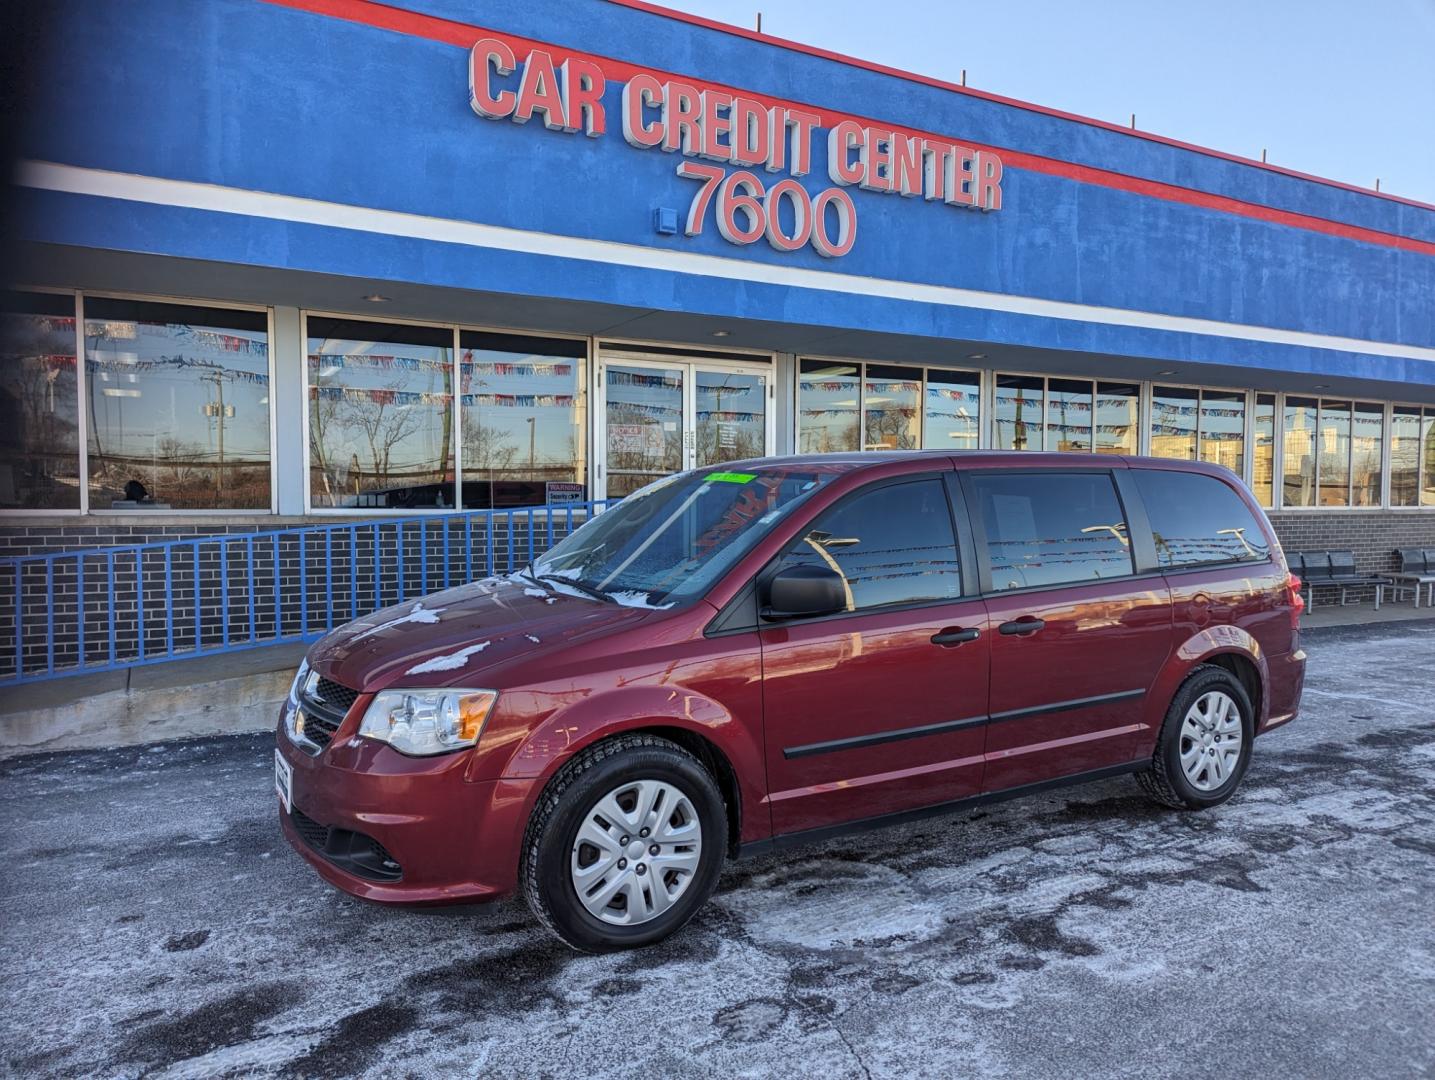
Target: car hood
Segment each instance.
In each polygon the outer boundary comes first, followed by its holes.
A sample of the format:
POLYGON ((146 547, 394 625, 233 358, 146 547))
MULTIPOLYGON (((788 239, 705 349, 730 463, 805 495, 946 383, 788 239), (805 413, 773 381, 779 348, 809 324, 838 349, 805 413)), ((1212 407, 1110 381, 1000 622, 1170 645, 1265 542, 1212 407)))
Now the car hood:
POLYGON ((539 588, 523 577, 487 578, 376 611, 333 630, 310 649, 309 662, 322 676, 364 693, 394 687, 487 686, 497 667, 530 660, 653 617, 652 607, 627 606, 539 588))

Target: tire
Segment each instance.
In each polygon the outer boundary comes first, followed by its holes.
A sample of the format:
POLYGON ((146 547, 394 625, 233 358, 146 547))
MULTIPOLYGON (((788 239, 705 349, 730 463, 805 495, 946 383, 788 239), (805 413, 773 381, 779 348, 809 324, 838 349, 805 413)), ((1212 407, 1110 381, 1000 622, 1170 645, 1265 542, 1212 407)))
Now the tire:
POLYGON ((1162 805, 1182 810, 1198 810, 1214 807, 1228 800, 1238 788, 1250 762, 1254 735, 1254 710, 1245 687, 1226 669, 1212 665, 1199 665, 1179 688, 1163 721, 1150 769, 1137 774, 1137 780, 1148 795, 1162 805), (1222 698, 1230 702, 1238 719, 1228 707, 1220 720, 1212 722, 1222 698), (1232 737, 1239 732, 1240 740, 1237 749, 1231 749, 1232 737))
POLYGON ((650 735, 626 735, 602 742, 578 754, 549 782, 531 816, 524 841, 520 879, 525 898, 538 921, 577 951, 597 953, 645 946, 664 939, 684 926, 707 900, 716 885, 727 846, 728 818, 722 795, 710 772, 692 755, 671 741, 650 735), (643 816, 644 799, 655 800, 653 810, 643 816), (656 858, 650 855, 653 845, 661 848, 656 858))

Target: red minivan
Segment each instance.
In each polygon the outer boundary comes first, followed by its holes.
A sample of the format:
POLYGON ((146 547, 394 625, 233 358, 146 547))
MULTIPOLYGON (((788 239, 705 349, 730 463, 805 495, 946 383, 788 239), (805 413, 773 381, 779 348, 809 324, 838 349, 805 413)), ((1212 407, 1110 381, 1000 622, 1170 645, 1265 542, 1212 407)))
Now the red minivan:
POLYGON ((1171 808, 1204 809, 1229 799, 1247 769, 1255 736, 1295 717, 1303 682, 1298 589, 1262 511, 1230 471, 1197 462, 1013 452, 913 453, 756 459, 669 476, 625 498, 516 574, 476 581, 372 614, 333 631, 310 650, 279 719, 276 777, 284 835, 326 880, 365 899, 407 903, 470 902, 522 890, 537 918, 577 949, 596 951, 649 944, 679 929, 714 890, 723 859, 1118 773, 1132 773, 1151 796, 1171 808))

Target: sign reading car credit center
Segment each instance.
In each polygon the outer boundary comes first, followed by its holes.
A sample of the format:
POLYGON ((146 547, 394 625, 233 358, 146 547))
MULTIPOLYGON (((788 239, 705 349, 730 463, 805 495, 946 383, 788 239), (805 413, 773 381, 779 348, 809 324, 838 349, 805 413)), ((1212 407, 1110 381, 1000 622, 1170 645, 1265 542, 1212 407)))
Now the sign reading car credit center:
MULTIPOLYGON (((822 118, 789 105, 772 105, 725 90, 639 71, 628 78, 621 96, 622 137, 634 147, 683 154, 676 175, 699 182, 683 228, 687 236, 701 235, 711 207, 720 234, 731 243, 745 245, 765 238, 774 249, 791 253, 809 245, 825 257, 840 257, 853 250, 858 216, 848 187, 923 199, 965 209, 1000 211, 1002 164, 997 154, 922 135, 910 135, 844 118, 826 130, 828 173, 833 185, 813 195, 796 178, 812 172, 812 141, 822 118), (730 173, 690 157, 747 167, 730 173), (788 174, 769 185, 752 170, 788 174)), ((549 51, 529 50, 521 65, 512 47, 497 38, 484 38, 471 48, 468 95, 474 111, 485 118, 525 123, 537 117, 549 129, 603 138, 608 128, 603 96, 608 82, 599 63, 573 56, 556 66, 549 51)))

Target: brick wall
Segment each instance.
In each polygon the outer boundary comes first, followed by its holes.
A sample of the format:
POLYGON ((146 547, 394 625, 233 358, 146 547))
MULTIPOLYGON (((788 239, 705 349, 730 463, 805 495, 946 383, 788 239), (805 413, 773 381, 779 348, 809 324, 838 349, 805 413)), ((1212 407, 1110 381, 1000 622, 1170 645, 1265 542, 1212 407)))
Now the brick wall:
POLYGON ((1394 551, 1399 548, 1435 548, 1435 510, 1403 510, 1285 512, 1270 514, 1270 519, 1285 551, 1353 550, 1359 570, 1373 573, 1394 570, 1398 564, 1394 551))

